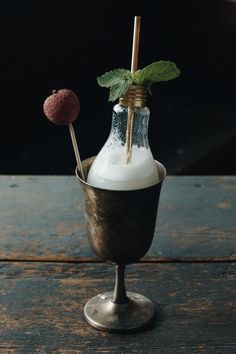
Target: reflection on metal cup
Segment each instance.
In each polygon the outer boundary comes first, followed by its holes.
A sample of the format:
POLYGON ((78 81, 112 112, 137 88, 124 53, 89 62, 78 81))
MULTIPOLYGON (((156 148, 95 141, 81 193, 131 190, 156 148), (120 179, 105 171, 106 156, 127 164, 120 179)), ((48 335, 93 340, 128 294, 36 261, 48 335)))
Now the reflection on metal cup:
MULTIPOLYGON (((142 189, 126 191, 107 190, 94 187, 82 180, 79 175, 78 168, 76 174, 80 182, 83 192, 85 203, 85 212, 87 224, 89 241, 91 248, 100 259, 113 262, 117 264, 126 264, 138 261, 148 250, 152 243, 155 227, 159 199, 162 182, 166 176, 166 171, 163 165, 157 162, 157 166, 161 179, 160 183, 150 187, 142 189)), ((83 166, 86 176, 95 157, 83 161, 83 166)))

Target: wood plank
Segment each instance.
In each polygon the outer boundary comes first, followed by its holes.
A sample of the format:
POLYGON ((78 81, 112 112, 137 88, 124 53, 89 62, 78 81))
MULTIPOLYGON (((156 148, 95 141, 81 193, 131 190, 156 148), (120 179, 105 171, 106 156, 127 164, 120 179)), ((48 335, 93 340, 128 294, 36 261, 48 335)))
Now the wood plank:
POLYGON ((176 263, 132 265, 128 267, 126 279, 128 290, 138 292, 149 297, 155 304, 157 308, 157 316, 152 326, 142 333, 130 334, 110 334, 93 329, 85 321, 83 317, 83 306, 89 298, 104 291, 112 290, 114 282, 114 268, 106 264, 71 264, 8 262, 0 262, 0 276, 1 280, 0 301, 0 331, 1 335, 0 346, 0 353, 31 353, 169 353, 198 353, 231 354, 236 352, 236 264, 224 263, 196 264, 176 263))
POLYGON ((227 177, 220 176, 216 177, 204 176, 183 176, 181 177, 170 177, 164 182, 161 197, 156 230, 155 241, 150 250, 150 256, 163 256, 172 259, 216 257, 232 259, 236 260, 236 177, 229 176, 227 177))
MULTIPOLYGON (((88 245, 83 213, 83 203, 80 187, 75 176, 0 176, 0 260, 12 259, 45 260, 61 260, 74 261, 95 258, 88 245)), ((236 219, 235 215, 236 205, 236 177, 225 177, 189 176, 173 177, 169 176, 164 182, 160 200, 157 225, 153 244, 145 259, 154 260, 176 260, 197 259, 236 260, 236 219)))

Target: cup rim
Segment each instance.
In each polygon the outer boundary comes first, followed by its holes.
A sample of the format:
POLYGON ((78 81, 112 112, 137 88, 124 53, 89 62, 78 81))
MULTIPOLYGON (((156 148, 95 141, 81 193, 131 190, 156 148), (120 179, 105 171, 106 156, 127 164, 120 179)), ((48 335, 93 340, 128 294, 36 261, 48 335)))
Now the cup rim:
MULTIPOLYGON (((161 178, 157 184, 143 188, 134 189, 128 190, 111 190, 114 192, 127 192, 138 191, 156 187, 156 186, 161 184, 163 182, 167 175, 167 171, 165 167, 162 163, 157 160, 154 159, 155 163, 156 162, 158 170, 159 173, 161 168, 161 178)), ((81 183, 91 188, 94 188, 100 190, 107 191, 111 191, 110 189, 106 189, 98 187, 96 187, 84 180, 80 177, 80 173, 79 168, 77 165, 75 169, 75 174, 81 183)), ((90 158, 83 160, 82 162, 82 163, 90 158)))

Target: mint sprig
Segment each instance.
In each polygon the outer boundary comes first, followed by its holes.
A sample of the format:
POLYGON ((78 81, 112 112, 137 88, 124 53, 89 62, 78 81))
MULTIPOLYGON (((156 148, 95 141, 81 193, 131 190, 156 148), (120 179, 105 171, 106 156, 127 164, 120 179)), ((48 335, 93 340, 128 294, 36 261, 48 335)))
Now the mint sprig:
POLYGON ((117 69, 107 72, 101 76, 97 78, 98 84, 102 87, 110 88, 109 101, 114 101, 119 98, 125 95, 131 85, 138 85, 146 87, 149 93, 151 94, 151 86, 155 83, 172 80, 176 78, 180 75, 180 71, 174 62, 161 60, 153 63, 140 70, 138 70, 132 74, 129 70, 125 69, 117 69))

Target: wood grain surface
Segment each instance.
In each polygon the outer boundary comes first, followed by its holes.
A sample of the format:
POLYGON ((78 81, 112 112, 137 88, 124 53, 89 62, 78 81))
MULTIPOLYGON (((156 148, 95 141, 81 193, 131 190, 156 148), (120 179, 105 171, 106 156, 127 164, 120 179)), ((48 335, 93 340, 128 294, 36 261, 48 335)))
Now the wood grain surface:
POLYGON ((0 176, 0 354, 35 354, 113 353, 182 354, 200 353, 219 354, 232 354, 236 352, 236 198, 236 177, 166 177, 161 194, 155 236, 151 249, 140 263, 128 266, 126 274, 127 290, 148 296, 155 304, 157 311, 156 317, 152 324, 143 332, 126 335, 122 334, 111 334, 96 330, 87 324, 83 316, 83 308, 87 300, 99 293, 112 290, 114 286, 114 267, 100 262, 92 253, 88 245, 83 208, 83 200, 79 183, 74 176, 0 176))
POLYGON ((149 297, 155 303, 157 310, 157 315, 152 325, 143 332, 128 335, 116 334, 111 334, 96 330, 89 326, 83 318, 83 306, 89 298, 101 292, 113 289, 114 281, 114 268, 106 264, 60 264, 40 262, 0 262, 1 295, 0 310, 0 353, 7 353, 140 353, 160 353, 164 354, 175 353, 210 353, 214 354, 235 353, 236 343, 236 263, 212 263, 192 264, 184 263, 138 264, 129 266, 127 270, 127 290, 138 292, 149 297))
MULTIPOLYGON (((75 176, 0 176, 0 260, 17 260, 72 261, 97 260, 88 245, 83 210, 83 202, 80 186, 75 176)), ((186 176, 184 177, 167 177, 163 184, 159 206, 155 236, 151 247, 144 260, 149 261, 209 260, 222 261, 229 260, 236 261, 236 200, 235 196, 236 188, 236 177, 228 177, 186 176)))

